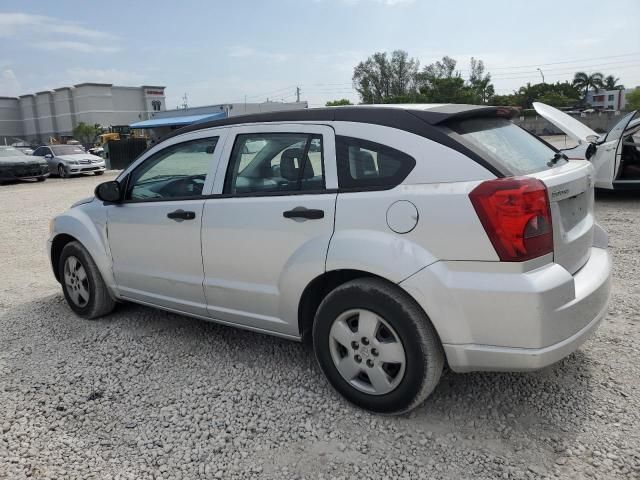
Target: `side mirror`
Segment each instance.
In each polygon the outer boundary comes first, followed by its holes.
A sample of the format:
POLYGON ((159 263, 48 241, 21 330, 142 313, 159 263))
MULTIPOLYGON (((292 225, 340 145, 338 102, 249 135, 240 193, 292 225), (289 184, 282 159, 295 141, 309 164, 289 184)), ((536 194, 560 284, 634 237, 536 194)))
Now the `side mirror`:
POLYGON ((104 182, 98 185, 95 190, 95 196, 100 200, 105 202, 114 203, 119 202, 122 198, 122 194, 119 182, 115 181, 107 181, 109 182, 104 182))
POLYGON ((585 152, 585 158, 588 160, 594 155, 597 149, 596 145, 594 143, 590 143, 585 152))
POLYGON ((48 159, 52 159, 53 157, 53 155, 51 154, 45 154, 44 158, 48 159))

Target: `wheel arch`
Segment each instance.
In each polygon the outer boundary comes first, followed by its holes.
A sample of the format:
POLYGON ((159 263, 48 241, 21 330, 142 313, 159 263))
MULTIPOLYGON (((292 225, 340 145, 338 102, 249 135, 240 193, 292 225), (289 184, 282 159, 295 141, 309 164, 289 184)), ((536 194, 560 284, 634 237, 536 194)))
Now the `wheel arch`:
POLYGON ((298 329, 303 342, 308 343, 311 341, 311 333, 316 312, 320 304, 327 294, 339 286, 349 281, 359 278, 380 278, 390 283, 394 283, 375 274, 361 270, 349 269, 339 269, 337 270, 327 271, 313 279, 305 288, 300 298, 298 309, 298 329))
POLYGON ((111 257, 106 238, 106 226, 101 223, 97 226, 84 212, 78 211, 71 214, 66 214, 56 218, 55 223, 55 235, 51 240, 50 255, 52 267, 57 280, 60 281, 57 270, 60 256, 64 247, 71 241, 77 241, 88 251, 99 270, 105 283, 115 298, 117 291, 111 263, 111 257))

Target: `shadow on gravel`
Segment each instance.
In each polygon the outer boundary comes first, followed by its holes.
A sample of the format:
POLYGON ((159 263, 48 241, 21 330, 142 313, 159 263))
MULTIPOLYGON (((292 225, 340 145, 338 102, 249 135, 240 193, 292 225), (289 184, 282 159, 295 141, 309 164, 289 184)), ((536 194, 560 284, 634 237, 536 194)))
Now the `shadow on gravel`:
POLYGON ((607 190, 603 190, 597 189, 595 195, 596 200, 619 201, 640 200, 640 190, 627 190, 629 191, 621 190, 615 191, 607 190))
MULTIPOLYGON (((103 356, 105 361, 111 356, 134 365, 147 382, 154 383, 165 376, 167 368, 188 369, 201 375, 197 380, 202 381, 220 365, 238 368, 236 382, 251 376, 257 382, 264 381, 265 372, 283 373, 283 368, 287 370, 284 381, 294 384, 301 378, 306 378, 317 394, 333 395, 333 401, 347 404, 326 389, 327 384, 315 362, 312 349, 299 343, 199 320, 133 304, 122 304, 109 316, 89 321, 81 319, 72 313, 60 293, 7 309, 1 317, 4 332, 0 344, 11 364, 20 365, 24 362, 38 366, 38 374, 47 375, 45 365, 63 361, 82 364, 82 358, 94 356, 93 362, 101 363, 98 357, 103 356)), ((593 366, 587 346, 557 364, 537 372, 525 373, 480 373, 458 374, 448 371, 444 373, 438 386, 429 399, 414 412, 399 419, 415 428, 437 431, 439 424, 448 432, 465 434, 479 428, 500 426, 499 431, 520 430, 524 432, 539 429, 547 434, 555 432, 578 432, 593 410, 593 366)), ((185 387, 186 377, 176 380, 176 388, 185 387)), ((232 383, 235 375, 232 370, 225 370, 232 383)), ((109 369, 107 361, 101 367, 109 369)))

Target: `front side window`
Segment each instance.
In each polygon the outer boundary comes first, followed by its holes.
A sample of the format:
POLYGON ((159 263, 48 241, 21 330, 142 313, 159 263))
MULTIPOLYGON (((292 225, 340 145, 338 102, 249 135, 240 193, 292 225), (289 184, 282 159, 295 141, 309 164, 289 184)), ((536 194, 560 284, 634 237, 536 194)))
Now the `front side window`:
POLYGON ((303 133, 268 133, 263 134, 242 134, 237 136, 231 156, 225 181, 224 194, 243 194, 252 193, 310 191, 324 189, 324 181, 322 136, 303 133))
POLYGON ((415 159, 407 154, 382 144, 356 138, 341 136, 336 136, 336 151, 339 188, 392 188, 401 183, 408 175, 416 164, 415 159))
POLYGON ((134 170, 129 178, 126 199, 131 200, 168 199, 196 197, 202 195, 204 183, 212 161, 218 137, 212 137, 177 144, 170 146, 148 158, 138 167, 134 170))

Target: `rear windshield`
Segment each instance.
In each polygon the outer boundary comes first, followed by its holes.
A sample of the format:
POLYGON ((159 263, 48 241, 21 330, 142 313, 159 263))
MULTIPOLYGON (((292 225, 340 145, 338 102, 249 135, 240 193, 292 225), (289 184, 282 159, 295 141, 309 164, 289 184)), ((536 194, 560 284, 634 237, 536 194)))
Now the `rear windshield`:
POLYGON ((555 157, 557 152, 536 137, 514 124, 510 120, 502 118, 473 118, 455 122, 449 125, 451 129, 463 137, 473 149, 482 155, 487 155, 496 162, 505 166, 516 175, 525 175, 541 171, 556 165, 563 164, 566 160, 555 157))

